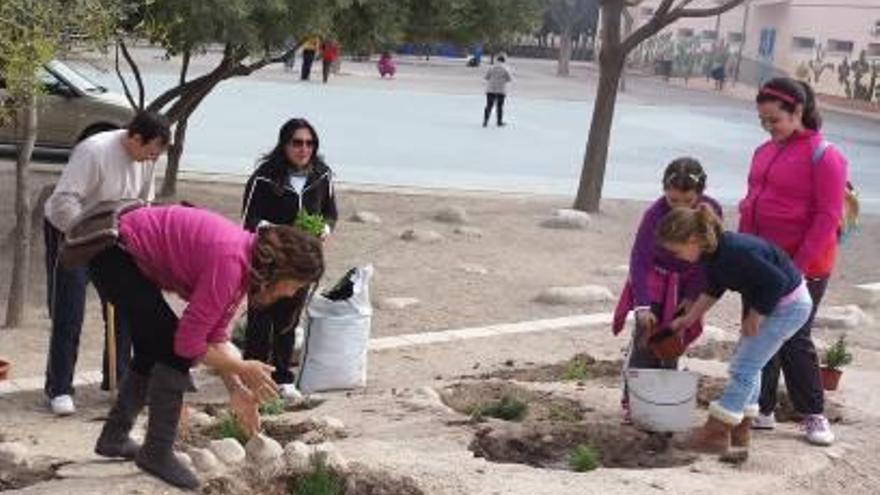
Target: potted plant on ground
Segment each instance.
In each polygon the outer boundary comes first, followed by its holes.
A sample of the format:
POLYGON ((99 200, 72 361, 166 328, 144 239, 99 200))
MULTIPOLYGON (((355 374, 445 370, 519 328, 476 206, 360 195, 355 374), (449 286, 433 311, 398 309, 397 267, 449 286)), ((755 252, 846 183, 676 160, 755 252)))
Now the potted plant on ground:
POLYGON ((825 351, 823 358, 823 365, 820 369, 821 378, 824 389, 832 391, 837 389, 842 373, 841 367, 848 365, 852 362, 852 354, 848 351, 844 336, 840 336, 834 344, 825 351))

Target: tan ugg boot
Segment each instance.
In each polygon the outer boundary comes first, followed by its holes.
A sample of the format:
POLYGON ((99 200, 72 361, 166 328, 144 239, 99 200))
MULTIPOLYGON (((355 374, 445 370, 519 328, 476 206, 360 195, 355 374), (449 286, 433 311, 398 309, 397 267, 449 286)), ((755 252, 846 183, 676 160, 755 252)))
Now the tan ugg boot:
POLYGON ((731 446, 739 448, 748 448, 750 444, 752 421, 753 418, 745 417, 742 422, 732 429, 731 434, 731 446))
POLYGON ((720 455, 726 454, 730 448, 731 442, 731 431, 733 426, 718 419, 710 415, 705 424, 701 427, 693 430, 686 444, 687 449, 702 453, 720 455))

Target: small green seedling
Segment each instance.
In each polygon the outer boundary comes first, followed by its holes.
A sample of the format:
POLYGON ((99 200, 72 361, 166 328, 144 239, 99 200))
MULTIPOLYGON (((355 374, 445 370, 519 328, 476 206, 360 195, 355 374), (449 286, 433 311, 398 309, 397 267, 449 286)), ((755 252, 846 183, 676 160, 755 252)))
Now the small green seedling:
POLYGON ((561 376, 561 380, 566 381, 581 381, 589 379, 589 371, 586 363, 579 360, 571 362, 563 372, 561 376))
POLYGON ((569 465, 575 472, 586 472, 591 471, 597 468, 601 465, 601 458, 600 454, 595 448, 590 445, 585 444, 581 444, 571 451, 569 458, 569 465))
POLYGON ((221 439, 226 438, 233 438, 243 445, 247 444, 249 437, 241 427, 235 417, 231 414, 225 413, 222 417, 219 425, 218 434, 221 439))
POLYGON ((277 397, 269 401, 261 404, 259 410, 260 414, 266 416, 274 416, 282 414, 286 411, 286 405, 284 399, 277 397))
POLYGON ((303 210, 301 210, 295 219, 294 226, 306 232, 319 237, 324 233, 326 223, 323 216, 319 214, 311 214, 303 210))
POLYGON ((289 494, 294 495, 342 495, 345 491, 344 481, 340 475, 327 466, 325 454, 321 453, 311 456, 312 469, 305 474, 294 479, 289 485, 289 494))
POLYGON ((477 407, 473 413, 475 417, 480 416, 491 417, 508 421, 520 421, 524 419, 528 411, 528 404, 519 399, 506 395, 497 402, 488 403, 477 407))
POLYGON ((852 354, 848 351, 847 345, 844 336, 840 336, 834 344, 825 351, 823 361, 825 366, 831 369, 838 370, 847 365, 851 364, 853 358, 852 354))

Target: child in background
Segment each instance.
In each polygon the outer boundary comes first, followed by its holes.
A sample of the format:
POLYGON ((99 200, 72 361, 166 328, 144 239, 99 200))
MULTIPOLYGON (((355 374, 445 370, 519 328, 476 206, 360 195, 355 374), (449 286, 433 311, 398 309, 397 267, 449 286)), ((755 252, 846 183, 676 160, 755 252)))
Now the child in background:
MULTIPOLYGON (((663 175, 663 195, 650 206, 643 216, 632 248, 628 280, 623 291, 614 316, 613 331, 616 336, 624 327, 627 314, 631 311, 635 311, 636 327, 624 368, 677 369, 677 358, 660 359, 648 345, 648 339, 665 323, 671 322, 678 311, 692 303, 704 288, 705 278, 701 266, 675 259, 673 254, 656 243, 656 231, 662 219, 675 207, 695 207, 704 204, 712 208, 720 218, 722 213, 720 205, 712 198, 704 194, 707 176, 701 164, 695 158, 684 157, 673 160, 666 168, 663 175)), ((701 322, 697 321, 680 336, 681 340, 679 347, 683 349, 700 335, 702 328, 701 322)), ((629 403, 626 385, 621 403, 624 413, 624 422, 629 423, 629 403)))

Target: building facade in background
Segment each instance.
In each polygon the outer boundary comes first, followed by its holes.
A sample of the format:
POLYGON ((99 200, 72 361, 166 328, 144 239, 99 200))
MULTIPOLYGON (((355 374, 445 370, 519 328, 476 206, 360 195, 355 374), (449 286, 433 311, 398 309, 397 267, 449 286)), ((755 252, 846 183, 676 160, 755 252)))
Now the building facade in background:
MULTIPOLYGON (((707 50, 720 44, 731 51, 729 73, 735 72, 737 55, 742 49, 742 59, 739 65, 739 80, 755 85, 768 78, 783 73, 809 80, 822 92, 846 96, 845 85, 838 80, 838 69, 843 62, 857 60, 863 51, 868 62, 880 64, 880 0, 747 0, 744 4, 718 17, 697 19, 681 19, 666 29, 677 39, 696 37, 707 50)), ((631 10, 636 27, 650 18, 660 1, 648 0, 631 10)), ((691 7, 705 7, 719 4, 718 0, 697 0, 691 7)))

